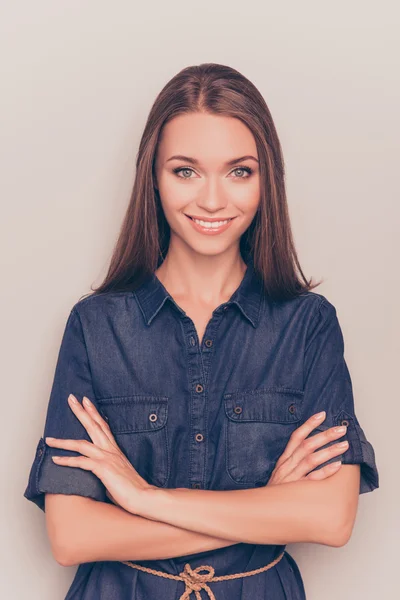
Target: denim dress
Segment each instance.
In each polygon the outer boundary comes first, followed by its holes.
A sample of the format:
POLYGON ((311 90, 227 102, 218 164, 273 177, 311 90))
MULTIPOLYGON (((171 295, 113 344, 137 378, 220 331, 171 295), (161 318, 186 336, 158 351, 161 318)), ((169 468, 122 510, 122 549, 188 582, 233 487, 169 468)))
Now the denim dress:
MULTIPOLYGON (((67 398, 71 392, 81 401, 84 394, 90 398, 109 425, 119 446, 142 477, 158 487, 172 488, 181 487, 214 490, 233 490, 265 486, 293 431, 313 414, 325 409, 326 419, 311 435, 335 425, 346 424, 349 448, 342 456, 330 458, 324 465, 340 458, 344 464, 361 464, 360 494, 379 488, 375 453, 356 416, 350 375, 344 357, 344 342, 335 307, 321 294, 309 292, 290 300, 273 301, 265 294, 251 258, 246 258, 247 269, 239 286, 228 300, 214 310, 200 342, 193 322, 174 300, 153 272, 136 290, 95 294, 80 300, 72 307, 64 330, 48 406, 44 432, 38 443, 24 496, 44 510, 44 493, 76 494, 109 503, 103 483, 90 471, 54 464, 52 455, 78 455, 74 452, 46 446, 45 436, 91 440, 68 405, 67 398)), ((179 575, 188 562, 193 570, 202 565, 212 565, 217 576, 254 570, 266 565, 284 551, 284 557, 269 570, 253 575, 209 584, 217 600, 305 600, 305 590, 297 564, 284 545, 237 543, 225 548, 160 560, 130 561, 168 574, 179 575)), ((178 600, 186 589, 183 581, 168 579, 132 568, 118 561, 96 561, 79 565, 65 600, 178 600)), ((203 589, 200 597, 210 598, 203 589)))

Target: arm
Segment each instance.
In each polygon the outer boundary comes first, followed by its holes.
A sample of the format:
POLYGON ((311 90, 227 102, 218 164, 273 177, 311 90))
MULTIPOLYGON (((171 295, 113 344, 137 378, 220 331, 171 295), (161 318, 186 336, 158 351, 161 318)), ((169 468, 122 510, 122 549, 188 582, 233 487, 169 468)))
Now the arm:
POLYGON ((319 543, 336 547, 344 545, 350 538, 357 510, 360 478, 360 465, 343 465, 339 471, 327 479, 320 481, 303 480, 251 489, 223 491, 184 489, 153 489, 144 491, 138 512, 149 519, 156 519, 175 526, 239 542, 262 544, 284 544, 298 542, 306 542, 319 543))
POLYGON ((114 505, 79 496, 62 494, 46 494, 45 498, 47 530, 54 558, 63 566, 70 566, 85 562, 100 561, 164 559, 225 547, 237 543, 209 536, 203 533, 193 532, 165 523, 149 520, 130 513, 114 505))

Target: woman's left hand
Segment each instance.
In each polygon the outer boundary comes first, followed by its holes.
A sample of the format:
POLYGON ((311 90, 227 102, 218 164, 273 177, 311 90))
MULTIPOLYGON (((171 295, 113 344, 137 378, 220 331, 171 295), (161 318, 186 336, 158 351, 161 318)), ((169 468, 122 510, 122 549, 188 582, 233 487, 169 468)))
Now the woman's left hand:
POLYGON ((108 497, 117 505, 134 514, 139 514, 137 510, 143 501, 143 495, 146 490, 157 488, 141 477, 118 446, 108 424, 99 413, 94 405, 84 396, 82 405, 71 393, 67 400, 70 407, 87 432, 93 443, 86 440, 63 439, 46 437, 45 441, 48 446, 79 452, 82 456, 72 457, 53 457, 54 463, 63 466, 76 467, 93 472, 103 483, 106 488, 108 497))

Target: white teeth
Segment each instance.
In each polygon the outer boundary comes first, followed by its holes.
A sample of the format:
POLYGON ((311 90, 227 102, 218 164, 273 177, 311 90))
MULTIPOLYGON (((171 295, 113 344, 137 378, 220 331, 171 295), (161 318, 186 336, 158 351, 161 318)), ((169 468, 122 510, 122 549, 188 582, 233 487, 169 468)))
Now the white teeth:
POLYGON ((196 219, 193 219, 196 223, 204 227, 209 228, 217 228, 222 226, 228 223, 229 221, 229 219, 224 221, 210 222, 208 222, 196 219))

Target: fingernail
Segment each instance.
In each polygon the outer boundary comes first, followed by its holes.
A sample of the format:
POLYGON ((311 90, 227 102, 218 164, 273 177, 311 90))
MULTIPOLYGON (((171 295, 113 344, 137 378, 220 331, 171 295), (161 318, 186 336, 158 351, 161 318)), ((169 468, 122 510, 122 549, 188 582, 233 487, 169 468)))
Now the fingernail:
POLYGON ((90 407, 92 404, 90 400, 86 397, 84 395, 83 399, 83 403, 87 406, 90 407))
POLYGON ((342 448, 346 447, 348 444, 348 442, 346 441, 342 442, 341 442, 337 444, 337 447, 342 448))
POLYGON ((72 394, 70 394, 68 398, 72 403, 76 404, 77 402, 77 401, 76 397, 72 394))
POLYGON ((50 437, 46 437, 45 440, 46 442, 55 440, 57 438, 50 437))
POLYGON ((314 418, 317 420, 323 417, 323 415, 324 417, 326 413, 327 412, 323 411, 319 413, 315 415, 314 414, 314 418))
POLYGON ((344 433, 347 429, 347 427, 345 426, 340 426, 335 428, 335 432, 340 433, 344 433))
POLYGON ((58 460, 62 458, 63 457, 57 456, 53 456, 52 459, 54 460, 58 460))

